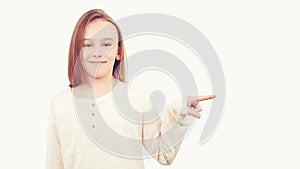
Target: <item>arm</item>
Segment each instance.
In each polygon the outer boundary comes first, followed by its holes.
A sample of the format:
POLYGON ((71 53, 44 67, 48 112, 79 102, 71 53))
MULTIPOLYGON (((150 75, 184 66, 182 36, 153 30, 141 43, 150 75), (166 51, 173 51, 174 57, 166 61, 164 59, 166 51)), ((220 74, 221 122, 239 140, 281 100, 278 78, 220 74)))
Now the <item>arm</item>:
MULTIPOLYGON (((174 160, 179 150, 188 125, 187 118, 186 110, 182 109, 181 102, 177 101, 173 101, 167 108, 167 110, 162 120, 159 116, 154 122, 143 123, 147 120, 143 114, 142 137, 142 142, 145 148, 150 154, 154 158, 162 165, 170 165, 174 160)), ((144 113, 146 112, 152 114, 157 113, 152 105, 151 107, 151 102, 147 101, 144 109, 144 113)))
POLYGON ((55 109, 54 98, 51 103, 51 109, 50 116, 48 121, 47 132, 47 148, 46 165, 46 169, 64 169, 63 162, 61 154, 61 151, 59 138, 57 126, 56 121, 55 113, 55 109))

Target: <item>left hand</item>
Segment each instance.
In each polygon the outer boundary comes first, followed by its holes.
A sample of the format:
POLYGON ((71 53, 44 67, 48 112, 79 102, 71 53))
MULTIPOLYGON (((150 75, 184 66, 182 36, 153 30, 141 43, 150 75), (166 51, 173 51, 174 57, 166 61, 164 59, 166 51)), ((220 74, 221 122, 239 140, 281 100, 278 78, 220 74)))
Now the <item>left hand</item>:
POLYGON ((198 113, 203 110, 202 109, 200 105, 198 103, 201 101, 212 99, 216 97, 215 95, 208 95, 204 96, 188 96, 187 101, 187 114, 199 119, 200 119, 201 115, 198 113))

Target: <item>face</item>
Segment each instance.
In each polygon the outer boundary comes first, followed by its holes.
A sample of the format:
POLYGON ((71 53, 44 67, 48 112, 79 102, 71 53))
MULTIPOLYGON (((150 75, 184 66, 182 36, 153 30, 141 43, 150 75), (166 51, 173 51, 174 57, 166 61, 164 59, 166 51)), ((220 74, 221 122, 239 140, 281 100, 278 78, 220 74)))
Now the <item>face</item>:
POLYGON ((108 76, 112 76, 113 66, 116 60, 120 60, 120 56, 118 54, 118 32, 116 27, 111 23, 107 21, 100 19, 95 19, 86 26, 83 38, 82 56, 84 69, 88 76, 98 79, 108 76))

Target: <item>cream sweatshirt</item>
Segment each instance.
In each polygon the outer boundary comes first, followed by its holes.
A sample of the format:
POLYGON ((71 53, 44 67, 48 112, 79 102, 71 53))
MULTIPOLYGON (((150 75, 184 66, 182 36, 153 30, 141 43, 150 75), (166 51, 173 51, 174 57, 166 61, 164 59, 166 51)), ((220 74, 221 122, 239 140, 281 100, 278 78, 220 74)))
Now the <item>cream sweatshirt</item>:
POLYGON ((170 165, 175 158, 187 129, 187 125, 186 105, 182 105, 179 99, 169 104, 165 110, 162 120, 155 110, 150 99, 150 95, 144 87, 138 86, 130 87, 127 92, 123 89, 127 88, 129 84, 119 81, 112 91, 100 97, 92 99, 75 97, 70 88, 63 90, 53 97, 51 104, 51 109, 48 123, 47 140, 47 150, 46 169, 144 169, 144 164, 143 159, 149 156, 154 157, 161 165, 170 165), (130 107, 127 102, 122 101, 121 97, 128 98, 130 107), (142 151, 142 147, 144 147, 147 153, 142 151))

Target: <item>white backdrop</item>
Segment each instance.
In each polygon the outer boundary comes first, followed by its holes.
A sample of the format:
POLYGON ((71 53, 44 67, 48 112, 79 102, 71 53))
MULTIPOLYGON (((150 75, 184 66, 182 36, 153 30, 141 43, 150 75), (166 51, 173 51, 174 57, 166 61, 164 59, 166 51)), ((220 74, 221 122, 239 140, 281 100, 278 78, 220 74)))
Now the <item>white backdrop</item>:
MULTIPOLYGON (((0 154, 1 160, 0 169, 24 168, 37 169, 45 168, 46 148, 46 128, 51 98, 59 91, 66 88, 68 84, 67 71, 67 58, 69 43, 74 26, 81 15, 89 9, 102 8, 116 20, 126 16, 144 13, 159 13, 171 15, 185 20, 195 26, 205 35, 216 50, 224 70, 226 82, 226 105, 222 121, 214 136, 204 145, 198 145, 198 140, 210 106, 209 102, 203 104, 203 119, 199 120, 188 137, 184 142, 172 166, 161 166, 152 159, 145 160, 146 169, 157 168, 183 169, 187 167, 191 169, 212 169, 229 168, 233 169, 274 168, 300 169, 300 145, 299 100, 300 90, 299 69, 300 22, 300 3, 296 0, 254 0, 250 1, 242 0, 181 1, 167 0, 155 0, 147 1, 135 0, 119 1, 115 0, 99 1, 94 0, 42 1, 34 0, 20 1, 1 1, 0 9, 1 25, 0 37, 1 49, 1 82, 0 131, 1 135, 0 154)), ((170 47, 176 43, 166 39, 154 40, 161 37, 146 36, 125 41, 129 55, 139 50, 150 48, 160 48, 180 55, 186 49, 170 47), (148 40, 148 46, 141 42, 148 40)), ((187 57, 188 51, 183 58, 195 73, 196 79, 199 84, 199 90, 204 94, 211 94, 210 83, 201 63, 191 62, 192 57, 187 57)), ((163 75, 156 76, 164 79, 163 75)))

